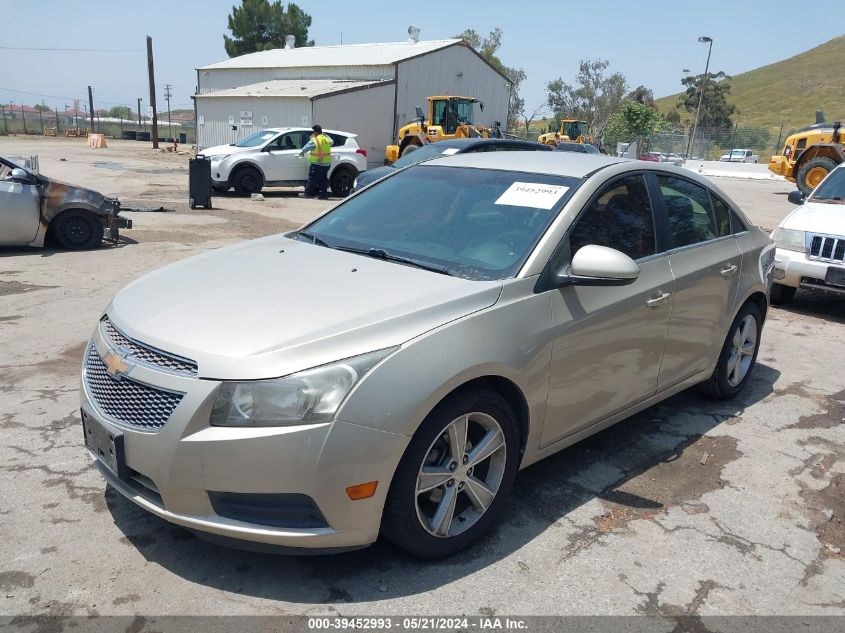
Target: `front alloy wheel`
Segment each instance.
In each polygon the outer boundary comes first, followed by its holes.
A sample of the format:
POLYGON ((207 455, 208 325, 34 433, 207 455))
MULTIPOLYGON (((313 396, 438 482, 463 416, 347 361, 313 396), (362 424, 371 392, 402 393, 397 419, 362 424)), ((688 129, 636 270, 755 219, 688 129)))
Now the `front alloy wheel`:
POLYGON ((419 469, 416 490, 416 514, 424 529, 435 537, 450 537, 470 529, 483 516, 496 496, 502 481, 506 460, 504 435, 497 421, 489 415, 479 412, 473 412, 454 419, 431 445, 419 469))
POLYGON ((506 400, 495 391, 474 389, 451 394, 432 411, 414 435, 397 468, 386 499, 381 531, 390 540, 413 555, 426 558, 447 556, 467 547, 495 523, 504 510, 506 498, 515 479, 519 458, 519 426, 516 416, 506 400))

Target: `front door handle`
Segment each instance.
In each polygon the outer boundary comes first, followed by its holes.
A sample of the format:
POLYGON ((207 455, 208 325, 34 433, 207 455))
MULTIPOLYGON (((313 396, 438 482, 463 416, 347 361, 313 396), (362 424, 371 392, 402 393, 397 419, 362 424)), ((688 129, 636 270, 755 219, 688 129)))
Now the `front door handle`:
POLYGON ((738 269, 736 265, 730 264, 725 269, 720 270, 720 274, 724 277, 728 277, 734 274, 738 269))
POLYGON ((656 307, 664 303, 672 296, 671 293, 665 293, 659 290, 659 294, 646 301, 647 307, 656 307))

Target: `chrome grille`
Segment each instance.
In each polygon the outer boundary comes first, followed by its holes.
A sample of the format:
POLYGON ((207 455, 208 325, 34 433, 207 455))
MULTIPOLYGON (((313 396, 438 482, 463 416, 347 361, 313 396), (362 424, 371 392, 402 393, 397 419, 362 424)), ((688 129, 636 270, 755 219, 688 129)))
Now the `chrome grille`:
POLYGON ((167 423, 184 394, 167 391, 134 381, 126 377, 118 379, 110 376, 106 366, 92 344, 87 351, 84 377, 86 388, 93 401, 102 412, 110 418, 119 423, 143 430, 158 431, 167 423))
POLYGON ((133 362, 171 373, 193 377, 197 376, 197 365, 194 361, 165 353, 128 338, 113 325, 106 315, 101 322, 102 332, 105 338, 111 342, 113 347, 121 348, 133 362))
POLYGON ((841 236, 815 235, 811 235, 809 241, 809 245, 807 253, 808 258, 812 259, 837 263, 845 262, 845 237, 841 236))

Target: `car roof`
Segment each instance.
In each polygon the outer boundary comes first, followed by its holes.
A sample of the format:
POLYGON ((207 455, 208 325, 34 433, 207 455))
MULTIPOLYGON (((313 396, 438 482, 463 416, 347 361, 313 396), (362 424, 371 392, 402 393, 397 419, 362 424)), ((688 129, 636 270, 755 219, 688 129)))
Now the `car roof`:
MULTIPOLYGON (((259 131, 263 132, 265 131, 277 133, 295 131, 305 131, 312 132, 312 127, 278 127, 276 128, 265 128, 259 131)), ((349 137, 357 137, 357 134, 343 131, 327 129, 323 129, 323 133, 328 133, 341 135, 349 137)))
POLYGON ((431 144, 445 148, 465 148, 473 146, 489 144, 495 144, 505 146, 509 145, 522 146, 528 145, 531 146, 541 146, 543 145, 535 141, 531 141, 519 139, 512 139, 490 138, 477 137, 475 138, 464 138, 450 139, 438 141, 431 144))
POLYGON ((635 162, 628 159, 602 155, 567 152, 512 151, 514 152, 496 152, 456 154, 452 156, 434 159, 420 164, 420 166, 435 166, 464 167, 484 169, 495 169, 579 178, 583 178, 599 170, 612 165, 625 162, 635 162))

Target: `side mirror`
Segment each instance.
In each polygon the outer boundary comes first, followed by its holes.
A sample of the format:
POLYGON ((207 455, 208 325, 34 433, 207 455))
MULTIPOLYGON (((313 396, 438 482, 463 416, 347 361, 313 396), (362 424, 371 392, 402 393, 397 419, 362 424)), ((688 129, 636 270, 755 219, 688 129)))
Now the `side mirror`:
POLYGON ((23 182, 27 183, 32 182, 32 177, 28 172, 21 168, 13 168, 10 174, 9 179, 11 180, 23 182))
POLYGON ((591 244, 581 247, 573 256, 571 265, 557 272, 554 280, 557 287, 572 285, 601 286, 619 286, 632 284, 638 277, 641 270, 635 261, 625 254, 612 248, 591 244))
POLYGON ((805 200, 802 192, 798 190, 796 190, 789 192, 787 200, 792 204, 799 205, 803 204, 805 200))

